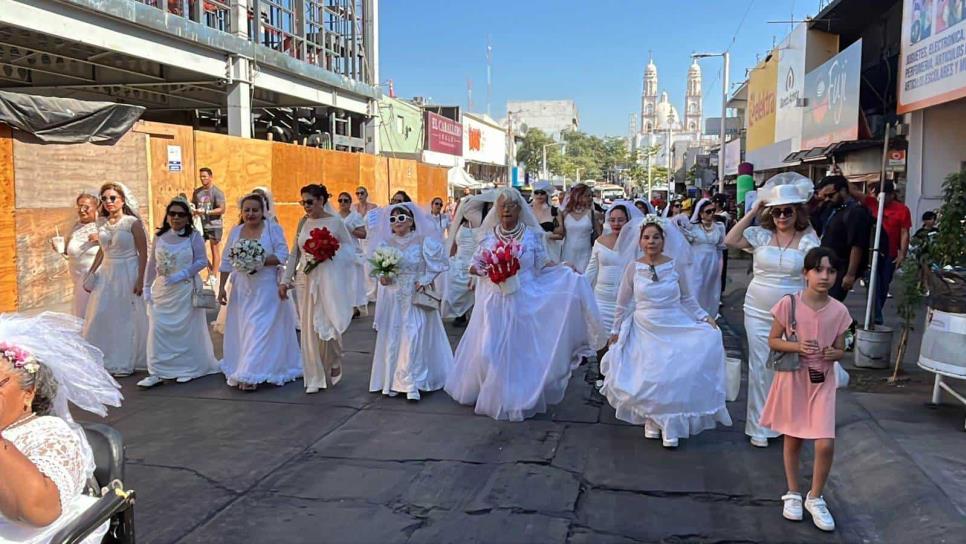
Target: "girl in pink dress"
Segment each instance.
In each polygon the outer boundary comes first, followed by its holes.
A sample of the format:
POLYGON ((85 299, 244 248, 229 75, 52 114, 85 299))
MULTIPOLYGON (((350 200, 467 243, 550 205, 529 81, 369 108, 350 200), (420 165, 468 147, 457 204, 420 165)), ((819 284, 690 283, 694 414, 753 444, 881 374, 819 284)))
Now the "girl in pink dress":
POLYGON ((806 288, 798 294, 783 297, 771 310, 774 320, 769 337, 769 346, 774 351, 799 353, 798 370, 776 372, 760 421, 761 425, 784 434, 784 462, 788 491, 782 498, 784 504, 783 517, 797 522, 803 519, 803 503, 798 481, 799 459, 803 440, 815 440, 815 458, 811 488, 804 503, 817 527, 825 531, 834 531, 834 520, 821 496, 833 462, 835 428, 836 376, 832 365, 844 356, 844 334, 853 321, 846 307, 828 295, 829 288, 834 284, 837 273, 834 254, 826 247, 810 249, 804 260, 806 288), (794 300, 797 341, 791 342, 783 339, 789 326, 792 296, 794 300))

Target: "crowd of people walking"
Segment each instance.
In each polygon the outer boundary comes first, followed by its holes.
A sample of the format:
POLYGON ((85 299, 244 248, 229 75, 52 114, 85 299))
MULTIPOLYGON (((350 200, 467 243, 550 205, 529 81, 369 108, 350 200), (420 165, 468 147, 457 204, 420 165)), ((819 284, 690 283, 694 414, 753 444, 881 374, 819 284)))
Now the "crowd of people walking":
POLYGON ((723 340, 717 321, 729 248, 752 253, 752 274, 743 306, 748 345, 748 387, 745 432, 757 448, 782 435, 787 491, 782 497, 784 518, 799 521, 807 510, 818 528, 829 531, 836 526, 822 495, 834 454, 836 390, 844 374, 839 365, 852 319, 842 301, 864 273, 870 249, 888 258, 879 278, 875 309, 879 321, 892 274, 909 249, 911 219, 889 183, 883 185, 884 235, 880 247, 871 249, 869 228, 880 201, 857 192, 840 176, 829 176, 817 183, 792 173, 776 176, 760 187, 755 207, 734 223, 721 195, 698 200, 687 213, 679 201, 668 202, 658 214, 651 202, 618 200, 605 209, 595 204, 590 188, 579 183, 559 199, 548 182, 533 184, 531 203, 512 187, 467 196, 450 208, 437 196, 425 211, 401 190, 383 208, 370 203, 366 187, 332 197, 324 185, 310 183, 299 190, 303 214, 290 240, 282 230, 269 189, 257 186, 239 200, 236 211, 215 184, 212 170, 201 168, 201 185, 190 198, 180 194, 169 202, 151 241, 132 191, 118 182, 76 196, 77 223, 53 248, 67 260, 74 288, 73 317, 53 313, 36 317, 0 316, 0 388, 11 382, 17 387, 1 389, 0 428, 15 448, 0 448, 0 465, 22 467, 13 483, 0 483, 0 512, 54 465, 62 469, 37 504, 62 507, 24 511, 31 530, 0 517, 0 540, 25 541, 53 532, 61 521, 85 509, 79 490, 90 469, 90 446, 66 410, 68 402, 98 414, 121 400, 115 378, 146 370, 141 389, 222 373, 229 386, 253 392, 262 384, 282 385, 301 378, 306 394, 336 387, 343 378, 344 337, 353 319, 368 314, 372 301, 376 339, 370 368, 369 391, 414 402, 439 389, 481 415, 512 422, 526 419, 561 401, 576 367, 590 360, 600 362, 597 386, 620 420, 642 427, 643 435, 673 449, 690 436, 733 422, 726 403, 727 378, 723 340), (807 440, 815 441, 814 474, 803 499, 799 478, 800 450, 807 440), (465 330, 454 352, 444 326, 444 319, 465 330), (224 333, 221 361, 216 359, 210 328, 224 333), (209 328, 209 313, 221 307, 217 321, 209 328), (201 281, 205 268, 219 277, 201 281))

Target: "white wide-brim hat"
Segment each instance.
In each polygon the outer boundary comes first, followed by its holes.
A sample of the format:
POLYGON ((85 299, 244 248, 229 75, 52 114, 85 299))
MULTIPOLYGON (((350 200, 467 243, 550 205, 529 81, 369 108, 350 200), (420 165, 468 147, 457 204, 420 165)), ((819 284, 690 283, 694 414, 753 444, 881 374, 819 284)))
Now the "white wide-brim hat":
POLYGON ((553 188, 551 184, 548 180, 538 180, 531 185, 532 191, 543 191, 548 193, 548 194, 553 192, 553 188))
POLYGON ((799 174, 791 172, 785 172, 772 177, 758 191, 758 196, 766 207, 789 204, 800 204, 808 202, 811 198, 814 191, 814 186, 812 180, 799 174))

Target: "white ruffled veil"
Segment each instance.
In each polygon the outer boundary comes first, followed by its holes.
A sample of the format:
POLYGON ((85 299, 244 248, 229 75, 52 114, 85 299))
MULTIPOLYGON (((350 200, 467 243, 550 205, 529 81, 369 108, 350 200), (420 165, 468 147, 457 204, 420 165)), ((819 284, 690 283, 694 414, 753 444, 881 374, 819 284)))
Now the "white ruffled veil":
POLYGON ((267 187, 263 186, 257 186, 252 189, 251 193, 257 194, 261 193, 263 195, 266 206, 265 212, 264 214, 266 219, 272 221, 278 221, 275 204, 271 190, 267 187))
POLYGON ((609 220, 611 212, 616 206, 622 206, 627 210, 628 220, 627 225, 637 220, 643 219, 645 214, 636 207, 633 201, 627 200, 615 200, 605 213, 604 219, 603 234, 611 234, 611 228, 609 224, 609 220))
POLYGON ((484 232, 494 229, 500 222, 500 214, 499 207, 495 204, 501 199, 510 199, 519 205, 520 211, 519 222, 542 233, 542 228, 531 208, 522 195, 518 190, 504 187, 493 191, 494 204, 484 219, 481 226, 484 232))
POLYGON ((659 224, 664 232, 665 241, 663 254, 675 260, 676 268, 680 271, 685 270, 692 261, 691 254, 691 246, 676 225, 666 218, 651 213, 642 218, 631 222, 624 226, 615 245, 615 249, 624 262, 630 262, 638 259, 643 255, 643 251, 640 247, 640 240, 642 229, 646 224, 653 223, 659 224))
POLYGON ((467 220, 471 228, 477 228, 482 224, 484 217, 483 210, 488 203, 492 206, 496 199, 497 190, 491 190, 480 194, 466 197, 460 202, 453 220, 449 225, 448 244, 446 251, 446 255, 451 255, 456 242, 456 235, 464 219, 467 220))
POLYGON ((125 205, 129 208, 133 215, 135 217, 140 220, 140 205, 137 198, 128 186, 122 182, 111 182, 122 188, 124 195, 125 205))
POLYGON ((120 406, 123 399, 119 385, 104 368, 102 352, 84 339, 81 335, 83 321, 75 316, 51 312, 45 312, 31 318, 21 314, 0 314, 0 341, 15 345, 27 351, 51 371, 57 383, 57 392, 53 401, 53 413, 68 423, 80 440, 88 477, 95 469, 93 454, 83 429, 73 419, 70 413, 69 404, 104 417, 107 413, 107 406, 120 406))
POLYGON ((368 251, 369 256, 382 245, 392 240, 395 236, 392 231, 389 221, 392 211, 398 208, 406 208, 412 213, 415 223, 415 234, 420 237, 434 239, 442 245, 442 234, 436 226, 428 213, 416 204, 411 202, 396 204, 391 204, 375 210, 369 213, 369 225, 367 229, 368 251))
POLYGON ((712 200, 708 198, 702 198, 695 205, 690 218, 691 223, 700 223, 700 211, 702 207, 706 203, 712 200))

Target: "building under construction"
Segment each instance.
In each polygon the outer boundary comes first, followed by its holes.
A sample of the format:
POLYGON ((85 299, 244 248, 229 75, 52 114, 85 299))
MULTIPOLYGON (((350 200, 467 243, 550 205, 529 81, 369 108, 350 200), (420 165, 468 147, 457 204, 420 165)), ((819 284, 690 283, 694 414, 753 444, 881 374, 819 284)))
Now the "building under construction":
POLYGON ((144 119, 177 123, 239 136, 273 139, 348 151, 375 151, 374 100, 379 97, 378 34, 378 0, 0 0, 0 90, 29 94, 126 103, 147 107, 144 119))

